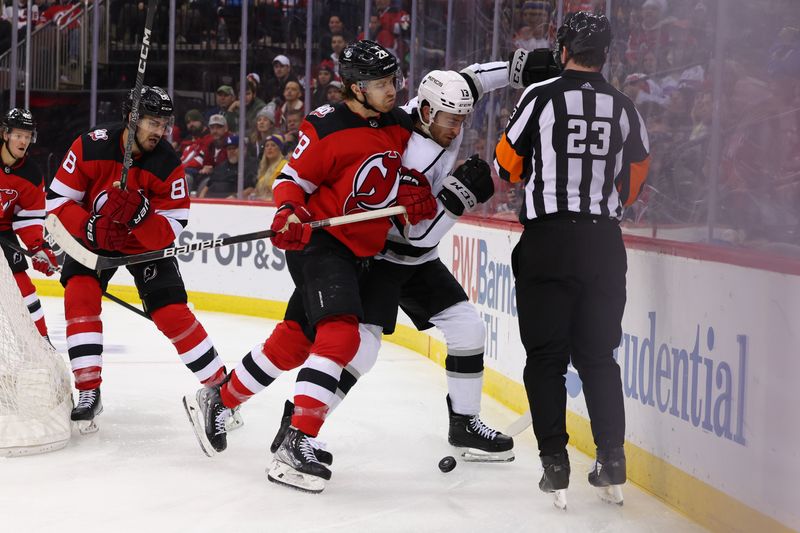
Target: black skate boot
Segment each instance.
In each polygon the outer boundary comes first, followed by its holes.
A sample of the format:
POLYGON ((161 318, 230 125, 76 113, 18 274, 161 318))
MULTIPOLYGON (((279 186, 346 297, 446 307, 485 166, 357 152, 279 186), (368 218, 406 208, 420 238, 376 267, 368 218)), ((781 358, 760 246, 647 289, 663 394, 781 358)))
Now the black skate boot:
POLYGON ((513 445, 513 438, 491 428, 485 425, 477 415, 462 415, 453 412, 449 394, 446 399, 449 413, 449 428, 448 441, 452 446, 459 448, 458 453, 467 462, 509 462, 514 460, 513 445))
MULTIPOLYGON (((270 447, 270 452, 274 454, 278 449, 283 441, 288 430, 291 424, 291 420, 294 409, 294 405, 291 401, 286 400, 282 417, 279 429, 270 447)), ((310 443, 314 449, 314 454, 319 462, 329 466, 332 465, 333 458, 331 453, 321 447, 323 445, 317 439, 309 438, 310 443)))
POLYGON ((324 465, 317 460, 309 436, 295 428, 290 426, 287 431, 283 441, 275 453, 273 462, 268 471, 268 479, 274 483, 286 485, 301 491, 316 493, 323 492, 325 485, 325 481, 331 479, 331 471, 324 465))
POLYGON ((226 428, 227 419, 231 416, 231 409, 226 408, 222 402, 220 395, 220 385, 210 387, 201 387, 194 396, 184 396, 183 403, 201 447, 206 455, 210 457, 217 453, 224 451, 227 447, 226 428))
POLYGON ((606 449, 597 449, 597 457, 593 468, 588 475, 588 480, 591 485, 598 488, 600 497, 607 502, 619 505, 623 505, 623 498, 621 486, 626 482, 626 461, 623 447, 606 449))
POLYGON ((102 413, 103 409, 99 387, 95 389, 85 390, 80 390, 77 405, 71 410, 71 420, 76 422, 76 425, 80 433, 84 434, 93 433, 99 429, 94 420, 96 416, 102 413))
POLYGON ((568 456, 566 451, 558 454, 542 456, 541 460, 544 471, 541 479, 539 483, 539 487, 543 492, 554 493, 555 498, 554 505, 558 508, 563 510, 566 509, 566 490, 569 485, 569 479, 571 470, 568 456))

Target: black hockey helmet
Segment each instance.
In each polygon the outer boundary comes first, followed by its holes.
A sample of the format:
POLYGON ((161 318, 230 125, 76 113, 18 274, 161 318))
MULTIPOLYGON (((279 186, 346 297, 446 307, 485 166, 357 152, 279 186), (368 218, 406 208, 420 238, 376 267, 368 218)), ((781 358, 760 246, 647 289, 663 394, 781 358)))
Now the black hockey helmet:
MULTIPOLYGON (((144 85, 141 90, 141 94, 139 102, 139 111, 140 115, 147 115, 159 117, 172 118, 174 111, 172 100, 165 90, 157 86, 148 86, 144 85)), ((129 93, 123 105, 123 120, 127 120, 129 114, 133 108, 134 88, 129 93)))
POLYGON ((6 132, 10 132, 11 129, 18 129, 32 132, 32 143, 36 143, 36 124, 33 118, 31 111, 25 108, 11 108, 5 115, 2 120, 2 126, 6 132))
POLYGON ((606 16, 585 11, 567 14, 562 25, 558 30, 556 40, 558 53, 563 45, 567 50, 568 54, 573 55, 585 52, 600 51, 607 54, 612 38, 610 23, 606 16))
POLYGON ((339 60, 339 75, 348 82, 368 81, 383 78, 400 72, 398 59, 388 50, 376 42, 364 39, 347 46, 343 51, 339 60))

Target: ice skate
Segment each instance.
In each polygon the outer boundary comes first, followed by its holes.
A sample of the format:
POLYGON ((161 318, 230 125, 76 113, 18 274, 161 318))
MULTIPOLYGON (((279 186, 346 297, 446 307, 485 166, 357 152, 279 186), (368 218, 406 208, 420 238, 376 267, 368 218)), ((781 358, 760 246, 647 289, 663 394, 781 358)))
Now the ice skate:
POLYGON ((225 450, 227 445, 226 432, 226 421, 231 415, 231 410, 224 406, 220 398, 219 385, 211 387, 203 387, 194 395, 186 395, 183 399, 183 403, 192 426, 199 443, 205 454, 210 457, 225 450))
POLYGON ((81 434, 89 434, 97 432, 99 428, 95 421, 95 417, 103 412, 103 408, 101 399, 100 388, 85 390, 78 391, 79 395, 77 405, 72 409, 71 416, 71 420, 75 422, 75 425, 81 434))
POLYGON ((273 462, 268 471, 268 479, 274 483, 286 485, 301 491, 313 493, 318 493, 323 491, 325 487, 325 482, 331 478, 331 471, 316 458, 309 436, 295 428, 290 426, 287 431, 283 441, 275 453, 273 462))
POLYGON ((514 460, 513 445, 513 438, 508 436, 485 425, 478 415, 462 415, 453 412, 450 398, 447 395, 447 402, 449 417, 449 429, 448 442, 455 447, 459 457, 468 462, 509 462, 514 460))
POLYGON ((562 510, 566 510, 567 504, 566 492, 569 485, 570 468, 569 459, 566 451, 555 455, 542 456, 541 460, 544 471, 541 479, 539 483, 539 487, 543 492, 554 493, 554 503, 555 507, 562 510))
MULTIPOLYGON (((270 452, 275 453, 280 446, 291 424, 291 420, 294 408, 294 404, 290 401, 286 400, 280 426, 278 431, 270 447, 270 452)), ((315 456, 319 462, 329 466, 332 465, 333 458, 331 453, 323 448, 326 446, 321 441, 309 437, 309 441, 314 451, 315 456)))
POLYGON ((626 480, 626 461, 623 447, 619 447, 606 450, 597 449, 597 458, 592 469, 588 475, 588 480, 591 485, 597 488, 599 497, 604 501, 622 506, 624 501, 622 490, 622 486, 626 480))

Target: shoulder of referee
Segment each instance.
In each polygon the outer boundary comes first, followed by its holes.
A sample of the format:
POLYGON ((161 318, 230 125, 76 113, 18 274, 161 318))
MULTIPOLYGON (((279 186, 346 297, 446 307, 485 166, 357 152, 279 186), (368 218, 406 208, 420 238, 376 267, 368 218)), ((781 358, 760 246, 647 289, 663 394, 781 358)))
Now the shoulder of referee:
POLYGON ((527 87, 520 98, 505 130, 498 142, 495 151, 495 166, 500 178, 514 183, 521 180, 526 159, 530 157, 530 129, 538 126, 538 119, 534 115, 534 107, 542 108, 542 102, 548 101, 559 88, 560 76, 527 87))

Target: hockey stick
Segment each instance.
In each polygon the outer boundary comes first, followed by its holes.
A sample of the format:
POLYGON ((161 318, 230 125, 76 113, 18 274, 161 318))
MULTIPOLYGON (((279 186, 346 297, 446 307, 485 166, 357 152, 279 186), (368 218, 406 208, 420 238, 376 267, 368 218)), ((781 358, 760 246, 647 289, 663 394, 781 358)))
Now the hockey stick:
POLYGON ((128 125, 128 137, 125 145, 122 174, 120 180, 120 189, 125 190, 129 171, 133 163, 132 156, 133 143, 135 138, 139 119, 139 107, 144 76, 147 63, 147 58, 150 47, 150 38, 152 31, 153 21, 156 9, 156 0, 149 0, 147 10, 140 54, 132 100, 132 106, 131 113, 128 125))
POLYGON ((521 433, 529 427, 532 423, 531 411, 529 409, 516 420, 510 424, 504 432, 507 435, 512 437, 516 436, 521 433))
MULTIPOLYGON (((50 214, 46 219, 45 226, 56 242, 68 255, 88 268, 97 271, 162 259, 249 241, 269 238, 275 235, 275 231, 267 230, 221 238, 194 242, 186 245, 121 257, 110 257, 98 255, 82 246, 68 231, 55 215, 50 214)), ((319 220, 307 223, 314 229, 337 226, 386 217, 404 214, 406 209, 400 205, 386 208, 319 220)))
MULTIPOLYGON (((113 295, 103 291, 103 296, 140 316, 149 320, 153 320, 141 310, 125 301, 113 295)), ((0 238, 0 245, 5 246, 22 254, 30 258, 31 258, 36 254, 34 254, 15 243, 4 238, 0 238)), ((57 266, 56 271, 61 273, 61 267, 57 266)))

